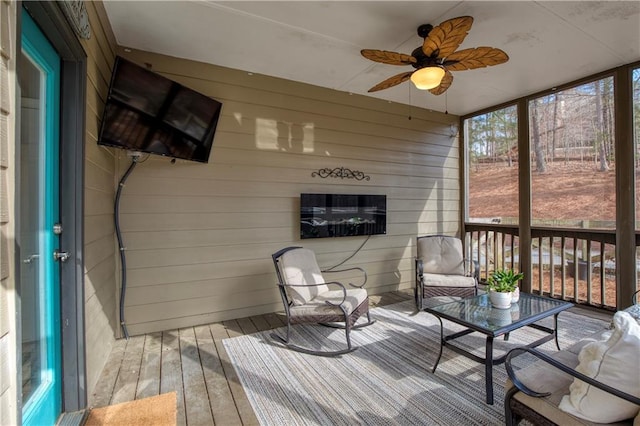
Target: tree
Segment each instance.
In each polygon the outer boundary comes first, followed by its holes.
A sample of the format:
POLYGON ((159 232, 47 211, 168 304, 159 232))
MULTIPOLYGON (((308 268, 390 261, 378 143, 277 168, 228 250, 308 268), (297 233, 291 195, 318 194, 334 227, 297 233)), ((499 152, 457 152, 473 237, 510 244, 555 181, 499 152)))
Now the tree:
POLYGON ((601 81, 597 81, 594 83, 595 89, 595 106, 596 110, 595 114, 596 136, 596 144, 598 145, 599 157, 599 171, 608 171, 609 167, 606 156, 605 141, 604 109, 602 103, 602 96, 601 81))
POLYGON ((540 134, 540 128, 538 116, 539 115, 538 106, 539 98, 530 102, 531 113, 532 135, 533 149, 535 157, 536 167, 536 171, 540 173, 545 173, 547 169, 546 163, 543 152, 540 134))

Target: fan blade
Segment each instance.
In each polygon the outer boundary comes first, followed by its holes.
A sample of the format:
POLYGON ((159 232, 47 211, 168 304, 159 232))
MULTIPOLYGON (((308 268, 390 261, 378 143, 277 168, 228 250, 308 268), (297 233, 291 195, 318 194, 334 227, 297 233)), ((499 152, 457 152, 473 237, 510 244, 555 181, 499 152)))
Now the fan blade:
POLYGON ((489 47, 479 47, 475 48, 465 49, 454 53, 447 58, 443 65, 447 70, 454 71, 468 70, 501 64, 507 62, 509 59, 508 55, 500 49, 489 47))
POLYGON ((362 56, 370 60, 381 63, 395 65, 410 65, 416 62, 416 58, 412 56, 395 52, 379 50, 367 49, 363 49, 361 52, 362 56))
POLYGON ((387 79, 372 87, 368 92, 373 92, 389 88, 399 84, 409 79, 411 75, 412 75, 414 71, 409 71, 411 72, 406 72, 398 74, 387 79))
POLYGON ((440 85, 435 88, 429 90, 429 92, 435 95, 439 95, 443 93, 451 86, 453 79, 453 75, 447 70, 440 84, 440 85))
POLYGON ((473 23, 473 18, 469 16, 463 16, 445 21, 433 28, 425 39, 422 48, 424 54, 429 57, 436 51, 438 58, 446 58, 456 50, 464 40, 473 23))

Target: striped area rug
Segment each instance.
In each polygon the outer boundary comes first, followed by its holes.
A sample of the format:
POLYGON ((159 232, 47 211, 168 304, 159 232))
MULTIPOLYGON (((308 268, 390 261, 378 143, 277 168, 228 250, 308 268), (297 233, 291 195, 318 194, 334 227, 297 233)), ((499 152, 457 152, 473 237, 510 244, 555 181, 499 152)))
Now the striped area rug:
MULTIPOLYGON (((352 341, 360 349, 338 358, 327 358, 298 353, 282 347, 269 336, 271 331, 227 339, 223 342, 258 419, 262 425, 492 425, 504 424, 504 384, 507 377, 504 365, 494 366, 494 405, 485 404, 484 366, 445 348, 436 372, 432 375, 431 370, 439 349, 439 324, 436 318, 425 312, 415 313, 412 300, 373 309, 372 317, 378 320, 374 325, 352 332, 352 341)), ((607 326, 605 322, 568 312, 559 314, 559 340, 562 348, 607 326)), ((293 340, 308 347, 328 349, 344 345, 344 331, 318 326, 294 325, 293 340)), ((512 333, 509 341, 505 342, 501 338, 493 341, 496 355, 544 336, 540 331, 526 327, 512 333)), ((485 347, 484 335, 474 333, 457 340, 457 344, 482 355, 485 347)), ((539 348, 550 352, 555 351, 555 343, 547 342, 539 348)), ((462 329, 455 324, 445 321, 445 328, 452 332, 462 329)), ((516 359, 524 365, 532 360, 526 354, 516 359)), ((285 329, 276 330, 284 335, 285 329)))

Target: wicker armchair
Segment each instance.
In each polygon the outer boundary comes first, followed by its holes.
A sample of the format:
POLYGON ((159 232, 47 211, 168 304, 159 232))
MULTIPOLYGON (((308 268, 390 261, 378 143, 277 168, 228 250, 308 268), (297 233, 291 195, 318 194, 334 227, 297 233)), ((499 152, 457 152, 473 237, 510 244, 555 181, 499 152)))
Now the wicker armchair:
POLYGON ((464 259, 461 239, 455 237, 438 235, 417 237, 417 255, 415 261, 416 276, 415 293, 416 308, 421 311, 424 306, 424 299, 440 296, 451 296, 468 297, 476 294, 479 275, 479 270, 477 262, 469 262, 464 259))
MULTIPOLYGON (((579 418, 560 410, 559 405, 561 398, 569 392, 570 383, 576 378, 589 385, 636 405, 640 406, 640 395, 631 395, 575 370, 579 363, 579 353, 588 342, 605 340, 610 330, 601 330, 593 335, 567 349, 549 356, 535 349, 523 347, 513 349, 506 355, 505 366, 509 378, 505 386, 505 421, 508 426, 516 425, 525 418, 530 424, 550 426, 557 425, 600 425, 595 423, 579 418), (517 372, 513 369, 512 359, 526 351, 536 357, 538 361, 517 372)), ((640 289, 632 295, 632 306, 622 310, 640 325, 640 306, 637 299, 640 289)), ((635 417, 615 423, 615 425, 636 425, 640 423, 640 411, 635 417)), ((637 369, 624 370, 630 378, 640 379, 637 375, 637 369)), ((615 328, 616 314, 610 328, 615 328)), ((602 365, 597 367, 599 373, 603 371, 602 365)), ((620 364, 619 354, 615 364, 620 364)))
MULTIPOLYGON (((577 371, 573 368, 577 363, 577 355, 572 355, 566 351, 562 351, 552 357, 532 348, 520 347, 511 350, 507 355, 505 365, 509 378, 506 385, 505 400, 505 422, 507 426, 517 425, 523 419, 536 426, 571 425, 595 425, 599 424, 580 419, 558 409, 558 402, 562 396, 568 393, 569 384, 572 378, 576 378, 592 386, 630 402, 640 406, 640 398, 629 394, 596 380, 577 371), (534 390, 521 381, 512 365, 512 358, 526 351, 540 360, 535 364, 536 370, 528 371, 527 376, 537 383, 538 390, 534 390)), ((633 418, 627 421, 615 423, 617 425, 630 425, 635 424, 633 418)))

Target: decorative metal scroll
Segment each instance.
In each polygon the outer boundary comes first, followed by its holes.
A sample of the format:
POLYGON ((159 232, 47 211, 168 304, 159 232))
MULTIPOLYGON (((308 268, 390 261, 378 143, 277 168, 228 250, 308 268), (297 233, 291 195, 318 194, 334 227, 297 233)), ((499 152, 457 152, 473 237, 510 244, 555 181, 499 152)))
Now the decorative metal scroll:
POLYGON ((357 170, 353 171, 350 169, 342 167, 337 167, 332 169, 330 168, 326 168, 320 169, 311 173, 311 177, 332 178, 351 179, 355 179, 359 181, 363 180, 370 181, 370 176, 366 175, 362 172, 357 170))
POLYGON ((91 35, 91 30, 88 15, 84 1, 80 0, 67 0, 59 2, 59 3, 63 12, 73 27, 78 36, 84 39, 90 39, 91 35))

